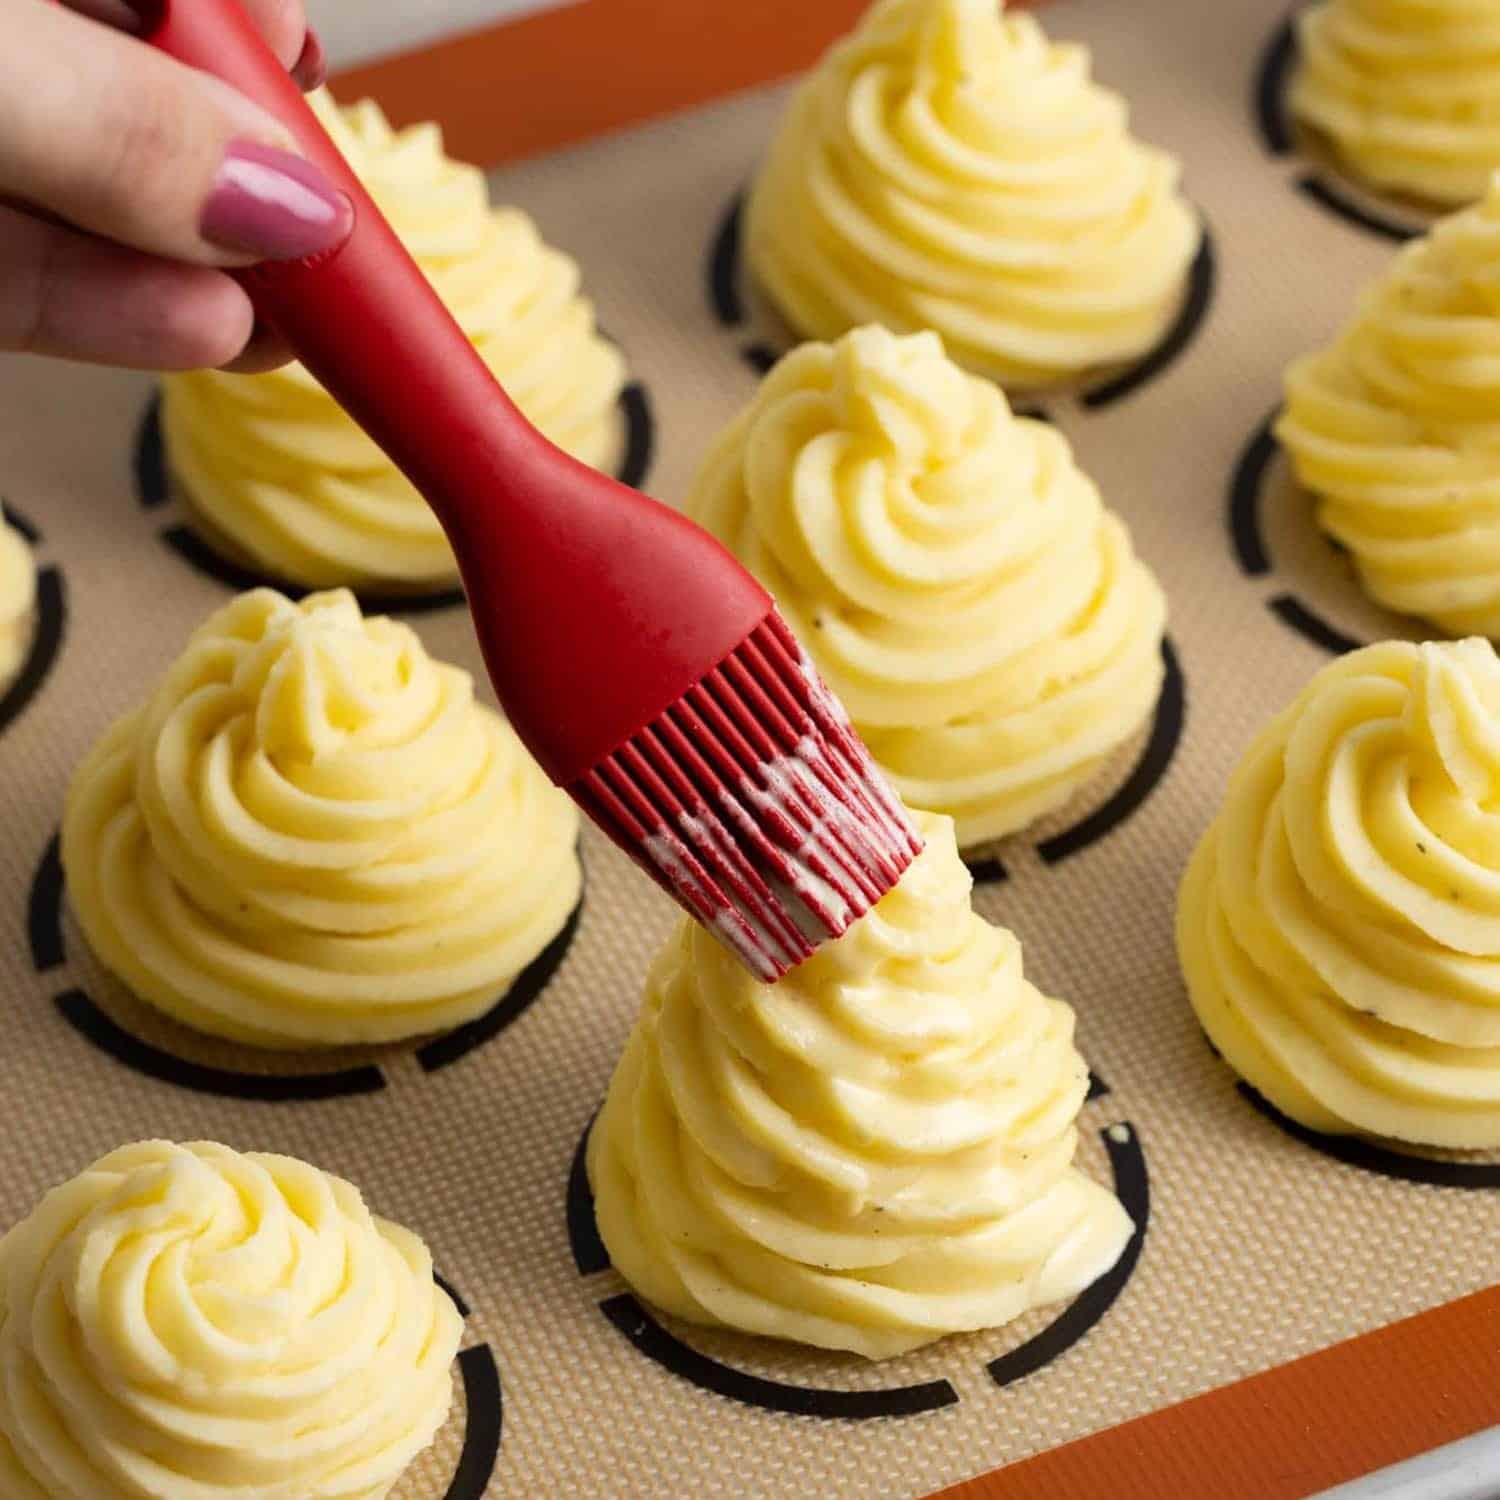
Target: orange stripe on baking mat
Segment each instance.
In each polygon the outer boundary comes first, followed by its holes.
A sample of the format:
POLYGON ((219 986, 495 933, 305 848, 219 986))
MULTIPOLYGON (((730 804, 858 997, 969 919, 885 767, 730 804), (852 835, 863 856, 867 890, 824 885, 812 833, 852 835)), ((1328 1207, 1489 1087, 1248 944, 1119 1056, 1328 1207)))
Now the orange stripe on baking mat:
POLYGON ((374 95, 398 125, 437 118, 444 126, 447 147, 456 157, 488 164, 544 150, 690 106, 806 68, 864 12, 867 0, 751 0, 747 3, 707 3, 703 0, 581 0, 349 71, 333 79, 341 100, 374 95))
POLYGON ((1500 1287, 1496 1287, 944 1490, 929 1500, 1249 1500, 1299 1500, 1500 1424, 1500 1287))

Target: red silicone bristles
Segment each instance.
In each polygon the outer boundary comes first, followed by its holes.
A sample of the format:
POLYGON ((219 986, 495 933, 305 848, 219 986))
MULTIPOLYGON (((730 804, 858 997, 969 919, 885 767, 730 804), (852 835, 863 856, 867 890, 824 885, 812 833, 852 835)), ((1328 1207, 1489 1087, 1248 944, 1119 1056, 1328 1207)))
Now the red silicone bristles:
MULTIPOLYGON (((733 791, 721 791, 720 799, 733 817, 733 807, 758 816, 784 852, 797 854, 814 880, 797 885, 795 871, 791 882, 821 921, 831 932, 841 931, 851 919, 840 915, 840 906, 862 909, 877 900, 887 886, 866 877, 857 860, 826 835, 832 830, 816 796, 810 790, 805 774, 791 775, 786 768, 804 766, 797 749, 809 739, 806 733, 793 740, 787 751, 744 768, 733 791)), ((744 688, 744 684, 733 681, 744 669, 738 663, 739 671, 730 670, 731 686, 744 688)))
POLYGON ((698 920, 743 956, 759 977, 774 979, 807 956, 811 948, 748 858, 712 816, 705 816, 701 799, 693 795, 684 801, 658 772, 640 743, 653 734, 649 728, 594 770, 574 792, 587 812, 698 920))
POLYGON ((842 932, 891 888, 922 845, 837 701, 826 688, 784 622, 774 612, 724 662, 576 784, 573 793, 598 824, 699 921, 712 930, 763 980, 773 981, 810 955, 819 942, 842 932))
MULTIPOLYGON (((871 807, 861 783, 879 776, 866 756, 859 762, 852 761, 839 741, 851 737, 845 728, 829 734, 829 726, 819 724, 815 704, 792 706, 793 713, 801 712, 810 723, 812 736, 821 743, 822 754, 797 757, 809 776, 785 790, 788 815, 794 816, 817 857, 829 857, 839 865, 838 875, 820 869, 819 874, 840 884, 849 879, 871 904, 894 883, 904 865, 878 857, 873 867, 857 859, 865 845, 857 841, 849 845, 819 839, 819 833, 827 822, 826 803, 847 801, 860 815, 871 814, 873 827, 883 822, 871 807)), ((784 652, 768 657, 759 641, 752 640, 738 653, 730 674, 753 679, 771 697, 787 696, 787 679, 808 685, 810 701, 815 695, 810 688, 816 683, 801 674, 802 659, 788 659, 784 652)))

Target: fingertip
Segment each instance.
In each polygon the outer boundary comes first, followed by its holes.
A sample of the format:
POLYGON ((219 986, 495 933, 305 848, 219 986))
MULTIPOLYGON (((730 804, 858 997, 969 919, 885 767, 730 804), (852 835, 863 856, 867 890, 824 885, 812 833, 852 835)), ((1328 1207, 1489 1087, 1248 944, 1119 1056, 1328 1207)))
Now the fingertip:
POLYGON ((289 72, 295 68, 303 51, 308 29, 302 0, 241 0, 270 48, 289 72))
MULTIPOLYGON (((0 242, 5 243, 13 274, 0 278, 0 347, 95 363, 161 371, 221 367, 239 359, 255 339, 255 318, 247 293, 225 272, 152 257, 0 206, 0 242)), ((256 356, 269 359, 269 347, 256 356)))
POLYGON ((309 93, 319 88, 327 81, 328 73, 327 59, 319 36, 313 28, 308 27, 302 51, 292 69, 292 76, 304 93, 309 93))
POLYGON ((137 288, 136 335, 142 346, 140 364, 169 371, 227 367, 237 360, 252 343, 256 320, 247 294, 226 274, 205 268, 166 265, 160 275, 145 274, 137 288))
POLYGON ((282 367, 294 358, 293 352, 272 329, 257 321, 248 340, 239 353, 221 367, 228 372, 244 374, 260 374, 282 367))

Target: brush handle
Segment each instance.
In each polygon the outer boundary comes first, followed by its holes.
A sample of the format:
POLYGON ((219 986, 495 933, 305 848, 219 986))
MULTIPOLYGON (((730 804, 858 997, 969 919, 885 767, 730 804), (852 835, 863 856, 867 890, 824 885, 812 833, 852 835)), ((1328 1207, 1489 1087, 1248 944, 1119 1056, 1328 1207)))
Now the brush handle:
POLYGON ((737 649, 772 611, 770 595, 712 537, 685 517, 582 464, 547 441, 515 408, 235 0, 146 0, 143 38, 181 61, 224 79, 288 126, 303 150, 353 202, 356 223, 349 239, 334 252, 295 262, 264 262, 238 274, 261 319, 280 334, 312 373, 397 465, 436 512, 457 557, 490 678, 514 729, 555 782, 569 787, 677 702, 707 673, 737 649))
POLYGON ((508 470, 534 466, 543 441, 515 408, 309 108, 296 85, 265 44, 236 0, 150 0, 146 7, 144 39, 188 65, 216 75, 252 99, 289 128, 303 151, 355 205, 354 231, 335 252, 291 262, 264 262, 239 274, 260 319, 278 332, 317 379, 401 468, 447 524, 459 524, 478 482, 492 483, 491 462, 474 472, 475 457, 506 456, 508 470))

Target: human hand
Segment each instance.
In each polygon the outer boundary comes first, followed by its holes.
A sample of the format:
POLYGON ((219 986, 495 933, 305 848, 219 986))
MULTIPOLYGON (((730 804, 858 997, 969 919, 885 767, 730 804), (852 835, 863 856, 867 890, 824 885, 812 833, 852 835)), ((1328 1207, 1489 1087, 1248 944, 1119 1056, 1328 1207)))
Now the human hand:
MULTIPOLYGON (((255 322, 248 296, 224 270, 264 260, 297 258, 331 248, 348 236, 352 206, 296 148, 287 129, 229 85, 179 63, 129 35, 142 8, 128 0, 0 0, 0 333, 0 350, 22 350, 100 363, 166 370, 213 366, 263 370, 283 361, 287 352, 255 322)), ((322 53, 297 0, 239 0, 304 89, 322 81, 322 53)))

